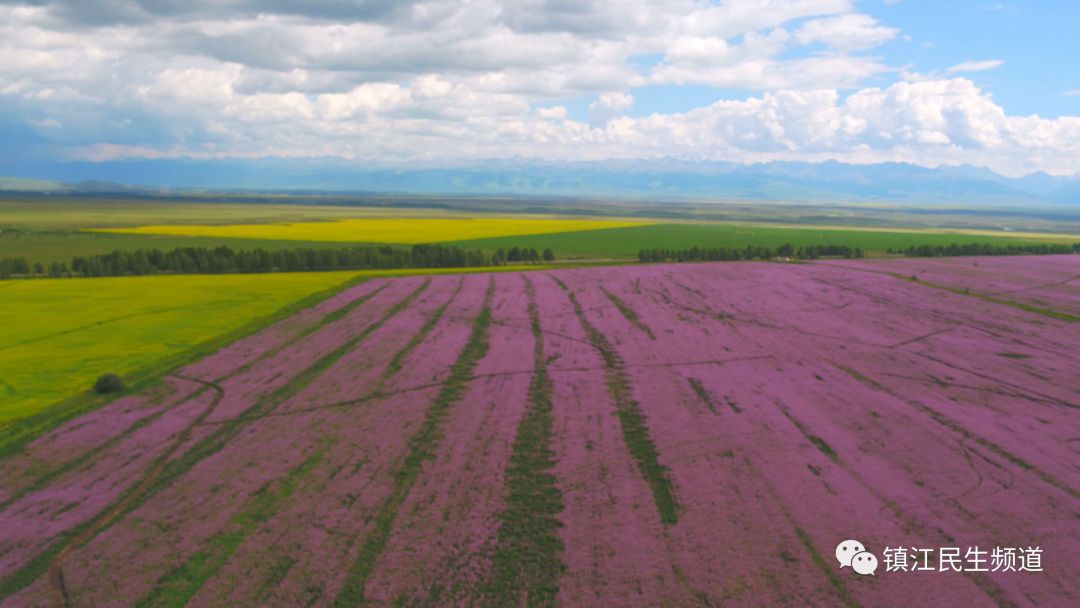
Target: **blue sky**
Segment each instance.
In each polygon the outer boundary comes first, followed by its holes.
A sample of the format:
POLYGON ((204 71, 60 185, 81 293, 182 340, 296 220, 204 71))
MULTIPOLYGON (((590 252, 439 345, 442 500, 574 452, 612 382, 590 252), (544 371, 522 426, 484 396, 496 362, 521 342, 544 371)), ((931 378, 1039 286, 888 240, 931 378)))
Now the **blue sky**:
POLYGON ((741 162, 780 160, 872 162, 899 161, 931 166, 969 164, 1016 176, 1039 170, 1067 175, 1080 171, 1080 94, 1080 72, 1073 63, 1080 54, 1080 5, 1067 1, 917 0, 476 0, 467 4, 448 0, 253 0, 166 2, 155 0, 0 0, 0 162, 14 173, 22 163, 184 158, 337 157, 362 165, 439 163, 517 157, 559 160, 668 157, 741 162))
POLYGON ((884 56, 893 64, 913 63, 919 71, 943 70, 968 60, 1000 60, 1004 63, 993 71, 969 75, 1012 114, 1038 114, 1049 119, 1064 115, 1080 115, 1080 97, 1063 95, 1068 91, 1080 90, 1080 71, 1075 63, 1080 54, 1080 4, 1067 0, 1045 0, 1002 2, 983 0, 951 0, 947 1, 906 0, 891 4, 879 2, 871 11, 883 21, 901 29, 913 38, 913 44, 898 40, 883 46, 884 56))

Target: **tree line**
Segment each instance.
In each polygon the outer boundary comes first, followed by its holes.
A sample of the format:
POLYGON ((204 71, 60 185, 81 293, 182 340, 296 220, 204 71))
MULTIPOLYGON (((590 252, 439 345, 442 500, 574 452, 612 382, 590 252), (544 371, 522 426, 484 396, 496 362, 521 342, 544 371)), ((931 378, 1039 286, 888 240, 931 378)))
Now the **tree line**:
MULTIPOLYGON (((862 258, 865 254, 861 248, 842 245, 818 245, 799 247, 785 244, 777 248, 747 246, 743 248, 707 247, 694 247, 683 249, 641 249, 637 258, 642 262, 683 262, 728 261, 781 258, 804 259, 817 259, 824 257, 862 258)), ((888 254, 912 257, 933 257, 1072 254, 1080 253, 1080 243, 1069 244, 1006 244, 973 243, 963 244, 955 243, 948 245, 920 245, 887 250, 888 254)))
POLYGON ((694 247, 683 249, 641 249, 637 258, 642 262, 663 262, 667 261, 684 262, 719 261, 733 261, 776 258, 781 257, 804 259, 817 259, 824 256, 837 256, 847 258, 864 258, 863 250, 857 247, 853 248, 845 245, 816 245, 797 248, 790 244, 785 244, 775 249, 749 245, 743 248, 709 247, 694 247))
POLYGON ((105 254, 73 257, 70 263, 54 262, 46 266, 40 263, 31 264, 23 257, 0 259, 0 280, 16 276, 93 277, 162 274, 201 274, 291 272, 367 269, 442 268, 498 266, 506 264, 552 262, 556 258, 550 248, 540 253, 535 249, 514 247, 489 253, 445 245, 419 244, 408 248, 385 246, 358 246, 336 249, 297 248, 276 250, 257 249, 236 251, 226 246, 212 247, 184 247, 166 251, 156 249, 118 250, 105 254))
POLYGON ((954 244, 946 245, 923 245, 887 250, 888 253, 905 255, 911 257, 940 257, 973 256, 1028 255, 1043 255, 1080 253, 1080 242, 1071 244, 1034 244, 1022 245, 1012 244, 1006 245, 983 243, 954 244))

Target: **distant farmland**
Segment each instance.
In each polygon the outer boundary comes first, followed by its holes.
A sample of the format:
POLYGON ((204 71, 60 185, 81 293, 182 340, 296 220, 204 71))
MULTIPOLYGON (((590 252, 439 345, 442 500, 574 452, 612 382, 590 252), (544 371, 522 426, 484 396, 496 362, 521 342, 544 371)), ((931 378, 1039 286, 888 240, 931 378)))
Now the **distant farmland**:
POLYGON ((947 245, 955 243, 975 243, 1022 244, 1046 242, 1074 243, 1080 236, 952 230, 948 231, 790 226, 759 224, 617 222, 604 220, 591 220, 476 217, 472 219, 377 218, 320 222, 203 226, 178 224, 107 229, 95 232, 102 234, 165 238, 192 237, 225 239, 242 238, 249 244, 260 239, 275 243, 291 240, 314 242, 368 242, 406 244, 436 242, 452 243, 467 249, 552 248, 561 258, 607 259, 635 259, 640 248, 731 247, 757 246, 775 248, 785 244, 800 246, 834 244, 860 248, 874 254, 912 245, 947 245))
POLYGON ((313 241, 383 243, 411 244, 456 241, 466 239, 508 237, 557 233, 561 234, 649 225, 640 221, 586 220, 568 218, 498 217, 474 216, 476 217, 430 218, 415 217, 350 219, 320 222, 267 223, 211 226, 179 224, 100 229, 95 231, 119 234, 126 234, 313 241))
MULTIPOLYGON (((1002 244, 1073 243, 1080 239, 1076 234, 921 228, 875 228, 837 225, 696 221, 568 214, 504 213, 404 207, 375 208, 319 205, 141 201, 97 199, 19 201, 0 199, 0 257, 25 257, 32 263, 71 262, 71 258, 123 250, 227 246, 235 250, 338 247, 343 243, 405 245, 417 243, 448 242, 468 249, 551 248, 560 260, 636 259, 639 249, 680 249, 689 247, 802 246, 830 244, 857 247, 871 255, 914 245, 944 245, 973 242, 1002 244)), ((761 208, 754 217, 767 216, 773 210, 777 222, 790 220, 792 210, 761 208)), ((699 210, 722 216, 729 207, 715 205, 699 210)), ((295 203, 301 199, 284 198, 295 203)))
POLYGON ((1080 391, 1076 323, 1043 313, 1076 308, 1080 256, 1050 256, 1003 260, 930 260, 821 262, 662 265, 371 279, 167 374, 161 381, 65 423, 0 461, 0 600, 3 605, 509 605, 621 606, 754 605, 1078 605, 1076 507, 1080 494, 1075 448, 1080 391), (834 547, 856 537, 879 555, 886 546, 1042 546, 1045 571, 1000 573, 884 572, 862 578, 836 566, 834 547), (990 276, 1008 264, 1007 286, 990 276))

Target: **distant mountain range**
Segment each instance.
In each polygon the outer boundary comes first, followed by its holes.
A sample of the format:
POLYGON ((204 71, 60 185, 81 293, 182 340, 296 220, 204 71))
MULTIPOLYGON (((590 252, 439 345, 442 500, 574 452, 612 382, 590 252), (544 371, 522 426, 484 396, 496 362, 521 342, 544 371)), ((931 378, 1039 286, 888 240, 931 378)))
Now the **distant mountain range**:
POLYGON ((21 174, 21 178, 0 178, 0 190, 30 192, 166 194, 170 191, 230 192, 259 191, 526 196, 561 197, 592 197, 663 200, 712 199, 829 203, 875 202, 985 206, 1080 205, 1080 178, 1035 173, 1021 178, 1008 178, 986 169, 971 167, 928 168, 898 163, 859 165, 829 161, 820 163, 776 162, 747 165, 721 162, 697 162, 668 159, 583 162, 550 162, 521 159, 424 166, 367 166, 338 159, 260 159, 190 160, 186 159, 59 163, 0 168, 0 172, 21 174))

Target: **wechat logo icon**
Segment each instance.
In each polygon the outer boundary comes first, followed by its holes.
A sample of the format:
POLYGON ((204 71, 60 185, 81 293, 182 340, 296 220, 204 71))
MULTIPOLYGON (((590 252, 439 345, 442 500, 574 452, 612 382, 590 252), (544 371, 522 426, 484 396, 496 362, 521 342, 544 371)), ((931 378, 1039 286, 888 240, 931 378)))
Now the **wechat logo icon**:
POLYGON ((857 573, 861 575, 874 575, 878 566, 878 561, 876 556, 868 551, 862 543, 856 540, 845 540, 838 544, 836 548, 835 555, 839 563, 841 568, 850 567, 857 573))

